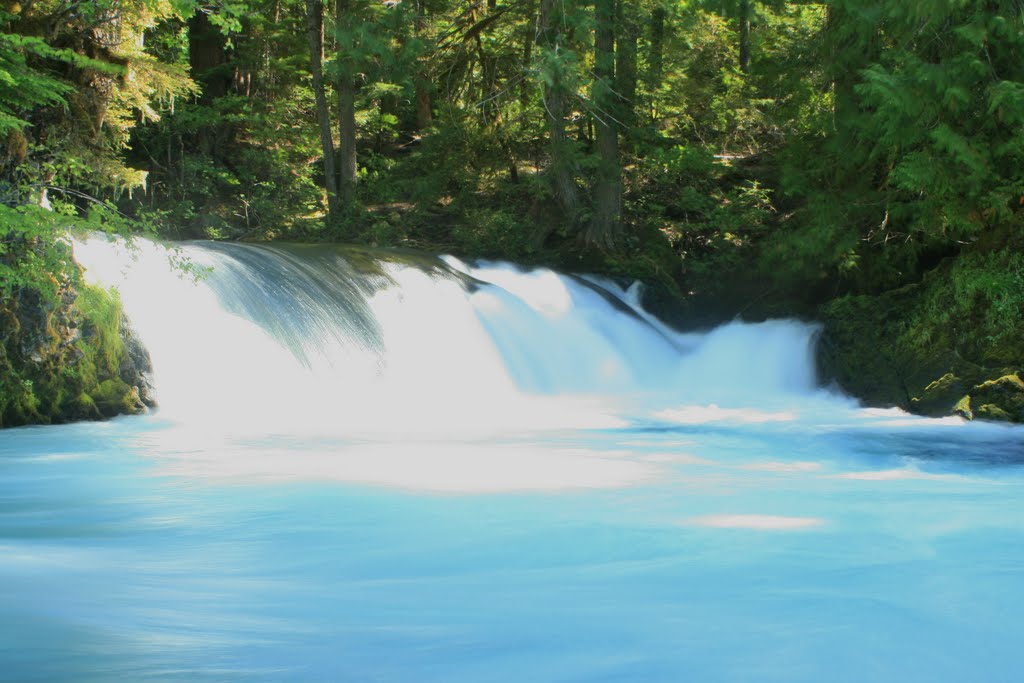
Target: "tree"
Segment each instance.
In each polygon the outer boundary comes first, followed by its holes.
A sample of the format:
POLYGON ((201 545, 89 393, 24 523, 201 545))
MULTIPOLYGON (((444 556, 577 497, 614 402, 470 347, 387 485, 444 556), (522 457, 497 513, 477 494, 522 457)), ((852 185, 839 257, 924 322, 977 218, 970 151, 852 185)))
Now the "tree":
POLYGON ((568 111, 567 103, 571 85, 573 81, 571 74, 577 56, 569 46, 570 23, 559 0, 541 0, 538 28, 538 73, 542 83, 544 116, 547 126, 551 160, 549 172, 554 195, 569 223, 575 221, 580 204, 575 176, 576 167, 574 146, 568 138, 565 127, 568 111))
POLYGON ((739 0, 738 5, 739 43, 738 60, 740 70, 744 73, 748 73, 750 68, 750 41, 751 19, 751 5, 750 0, 739 0))
MULTIPOLYGON (((651 10, 649 20, 648 56, 647 58, 646 87, 651 96, 651 105, 657 101, 654 95, 662 85, 663 75, 667 11, 661 4, 657 4, 651 10)), ((652 105, 650 115, 653 117, 657 115, 657 110, 652 105)))
POLYGON ((340 162, 337 183, 341 200, 349 205, 354 200, 358 172, 356 138, 355 100, 356 90, 355 46, 353 39, 354 24, 360 20, 355 17, 355 9, 351 0, 336 0, 335 29, 337 38, 336 43, 337 88, 339 118, 340 162))
POLYGON ((617 22, 620 29, 615 41, 615 90, 620 102, 619 108, 622 128, 627 131, 636 125, 636 106, 638 77, 637 54, 641 26, 640 25, 639 7, 634 3, 618 0, 617 7, 617 22))
POLYGON ((144 38, 147 31, 162 21, 187 15, 192 6, 190 2, 165 0, 97 1, 85 7, 66 0, 48 0, 9 5, 14 11, 0 15, 6 31, 0 35, 0 76, 5 82, 0 99, 0 132, 6 130, 16 154, 4 162, 0 172, 13 195, 8 201, 22 204, 30 194, 40 204, 48 205, 52 192, 100 194, 105 191, 129 192, 145 184, 146 173, 127 166, 121 156, 133 128, 141 122, 159 120, 162 108, 172 106, 177 98, 196 92, 182 64, 162 62, 148 52, 144 38))
POLYGON ((621 112, 620 97, 615 91, 615 0, 595 0, 595 18, 594 81, 592 90, 593 114, 595 122, 595 144, 598 158, 593 187, 593 216, 583 235, 585 244, 613 248, 622 231, 622 190, 618 138, 621 112))
POLYGON ((324 44, 324 9, 322 0, 306 0, 307 33, 312 77, 312 84, 316 105, 316 114, 322 151, 322 160, 324 171, 324 185, 327 195, 329 217, 335 221, 339 213, 338 177, 335 166, 335 154, 323 72, 324 44))

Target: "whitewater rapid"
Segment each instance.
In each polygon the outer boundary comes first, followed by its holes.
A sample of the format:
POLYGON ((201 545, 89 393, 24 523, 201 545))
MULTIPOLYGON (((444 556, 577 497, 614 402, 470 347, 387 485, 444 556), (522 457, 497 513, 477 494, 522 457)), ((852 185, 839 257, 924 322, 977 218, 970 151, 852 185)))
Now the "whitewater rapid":
POLYGON ((219 422, 245 421, 262 426, 338 428, 413 432, 620 425, 623 414, 670 417, 685 405, 714 406, 708 417, 738 415, 752 396, 767 407, 820 394, 813 372, 814 325, 790 320, 756 324, 732 323, 706 333, 678 333, 643 311, 638 287, 500 263, 469 264, 449 256, 441 259, 322 246, 184 244, 174 249, 137 239, 133 248, 98 237, 75 243, 76 256, 93 282, 118 289, 131 322, 151 354, 161 413, 194 420, 214 415, 219 422), (185 272, 173 264, 188 262, 185 272))

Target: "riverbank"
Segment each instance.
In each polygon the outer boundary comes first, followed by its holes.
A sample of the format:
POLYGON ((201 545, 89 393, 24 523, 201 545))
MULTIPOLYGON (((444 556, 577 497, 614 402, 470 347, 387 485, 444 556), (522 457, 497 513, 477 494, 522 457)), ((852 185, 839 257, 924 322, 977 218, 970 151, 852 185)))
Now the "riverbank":
MULTIPOLYGON (((117 293, 83 284, 80 268, 72 263, 68 246, 56 242, 40 249, 64 252, 65 269, 47 274, 49 286, 33 286, 26 281, 0 297, 0 427, 105 419, 121 414, 137 414, 156 404, 149 378, 151 369, 148 353, 133 333, 122 309, 117 293)), ((9 260, 14 252, 37 252, 40 247, 26 243, 19 245, 7 241, 5 255, 9 260)))

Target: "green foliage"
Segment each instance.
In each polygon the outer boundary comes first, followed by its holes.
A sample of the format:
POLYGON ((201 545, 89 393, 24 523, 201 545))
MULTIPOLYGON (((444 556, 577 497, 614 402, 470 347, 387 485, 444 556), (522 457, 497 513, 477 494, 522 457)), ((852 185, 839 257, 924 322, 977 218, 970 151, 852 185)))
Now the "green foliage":
POLYGON ((476 209, 468 211, 465 218, 454 228, 452 236, 457 242, 459 252, 468 255, 507 259, 519 261, 530 261, 534 259, 537 249, 534 232, 529 225, 524 223, 522 217, 501 210, 493 211, 476 209))
POLYGON ((122 309, 117 294, 79 284, 75 288, 63 287, 61 300, 47 301, 34 289, 23 289, 13 296, 3 296, 0 310, 0 426, 34 423, 60 422, 74 419, 108 417, 118 414, 139 412, 143 408, 137 392, 120 377, 121 366, 127 354, 121 335, 122 309), (69 334, 71 326, 79 332, 69 334))
POLYGON ((951 265, 929 276, 927 295, 921 307, 907 321, 904 337, 908 345, 923 350, 935 345, 953 348, 958 354, 992 366, 1020 364, 1024 361, 1019 341, 1024 338, 1024 253, 999 251, 984 253, 973 252, 959 258, 951 265))
MULTIPOLYGON (((706 298, 725 295, 721 290, 727 288, 738 289, 738 283, 751 277, 754 249, 764 238, 776 218, 771 189, 755 178, 748 177, 729 160, 718 158, 698 144, 653 150, 638 162, 636 175, 646 183, 630 193, 627 206, 644 224, 654 226, 673 249, 684 286, 706 298)), ((654 250, 649 241, 647 249, 654 250)))
POLYGON ((87 378, 92 379, 98 371, 104 374, 115 374, 126 353, 120 332, 123 316, 122 306, 116 290, 105 290, 91 286, 84 286, 79 289, 76 305, 83 313, 90 332, 85 348, 85 360, 80 367, 86 367, 87 378))
POLYGON ((1024 353, 1019 345, 1024 331, 1024 299, 1021 288, 1024 278, 1024 258, 1019 251, 986 251, 974 248, 941 264, 917 283, 876 295, 843 296, 831 302, 823 311, 825 321, 823 367, 828 378, 836 378, 845 389, 875 404, 888 404, 930 415, 960 414, 966 417, 1024 420, 1024 400, 1018 375, 1024 367, 1024 353))
POLYGON ((1024 45, 1024 26, 1019 5, 1008 2, 993 3, 938 1, 924 4, 881 3, 876 0, 847 0, 831 5, 831 20, 820 50, 827 67, 822 85, 830 84, 834 97, 831 121, 821 121, 791 147, 786 162, 786 192, 806 202, 794 238, 807 244, 804 256, 819 267, 843 277, 851 288, 876 290, 914 281, 941 256, 951 254, 990 231, 1014 221, 1024 190, 1022 143, 1015 126, 1024 114, 1024 67, 1017 56, 1024 45))
MULTIPOLYGON (((22 36, 0 33, 0 100, 0 136, 7 137, 30 124, 24 117, 33 107, 65 104, 64 96, 72 90, 70 86, 29 65, 28 60, 29 55, 38 55, 38 48, 45 47, 45 43, 22 36)), ((11 15, 0 14, 0 24, 11 20, 11 15)))
POLYGON ((71 260, 70 248, 61 225, 61 217, 38 208, 24 206, 12 208, 0 204, 0 301, 9 298, 21 289, 32 289, 48 299, 55 299, 61 284, 77 279, 78 272, 71 260))

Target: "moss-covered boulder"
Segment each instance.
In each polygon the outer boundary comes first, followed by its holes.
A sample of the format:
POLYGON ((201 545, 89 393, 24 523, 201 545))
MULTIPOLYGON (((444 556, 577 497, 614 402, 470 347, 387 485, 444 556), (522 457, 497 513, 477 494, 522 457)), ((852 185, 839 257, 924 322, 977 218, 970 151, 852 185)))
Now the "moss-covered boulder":
POLYGON ((148 355, 132 333, 115 292, 63 282, 56 297, 49 297, 32 288, 21 288, 0 300, 0 427, 28 424, 44 424, 111 417, 121 414, 141 412, 154 403, 148 376, 151 370, 148 355))
POLYGON ((871 405, 896 406, 915 413, 929 416, 960 415, 968 419, 979 418, 1023 422, 1019 373, 1024 363, 1024 257, 1011 253, 972 253, 947 261, 929 273, 920 283, 872 296, 848 296, 832 301, 821 310, 824 326, 819 352, 819 373, 826 382, 835 382, 845 391, 871 405))
POLYGON ((846 392, 879 406, 906 406, 911 398, 904 373, 907 368, 918 364, 921 359, 911 359, 910 365, 893 343, 909 302, 915 296, 909 287, 876 297, 852 296, 835 300, 823 309, 823 328, 818 347, 818 374, 825 382, 835 382, 846 392))
POLYGON ((930 383, 915 395, 911 397, 909 409, 918 414, 937 417, 952 414, 959 414, 970 419, 969 408, 961 404, 963 400, 979 373, 981 369, 971 368, 964 370, 965 364, 961 364, 960 375, 949 372, 930 383))
POLYGON ((972 413, 974 418, 1003 421, 1024 422, 1024 383, 1020 374, 1009 374, 983 383, 972 388, 965 397, 966 406, 972 413))

